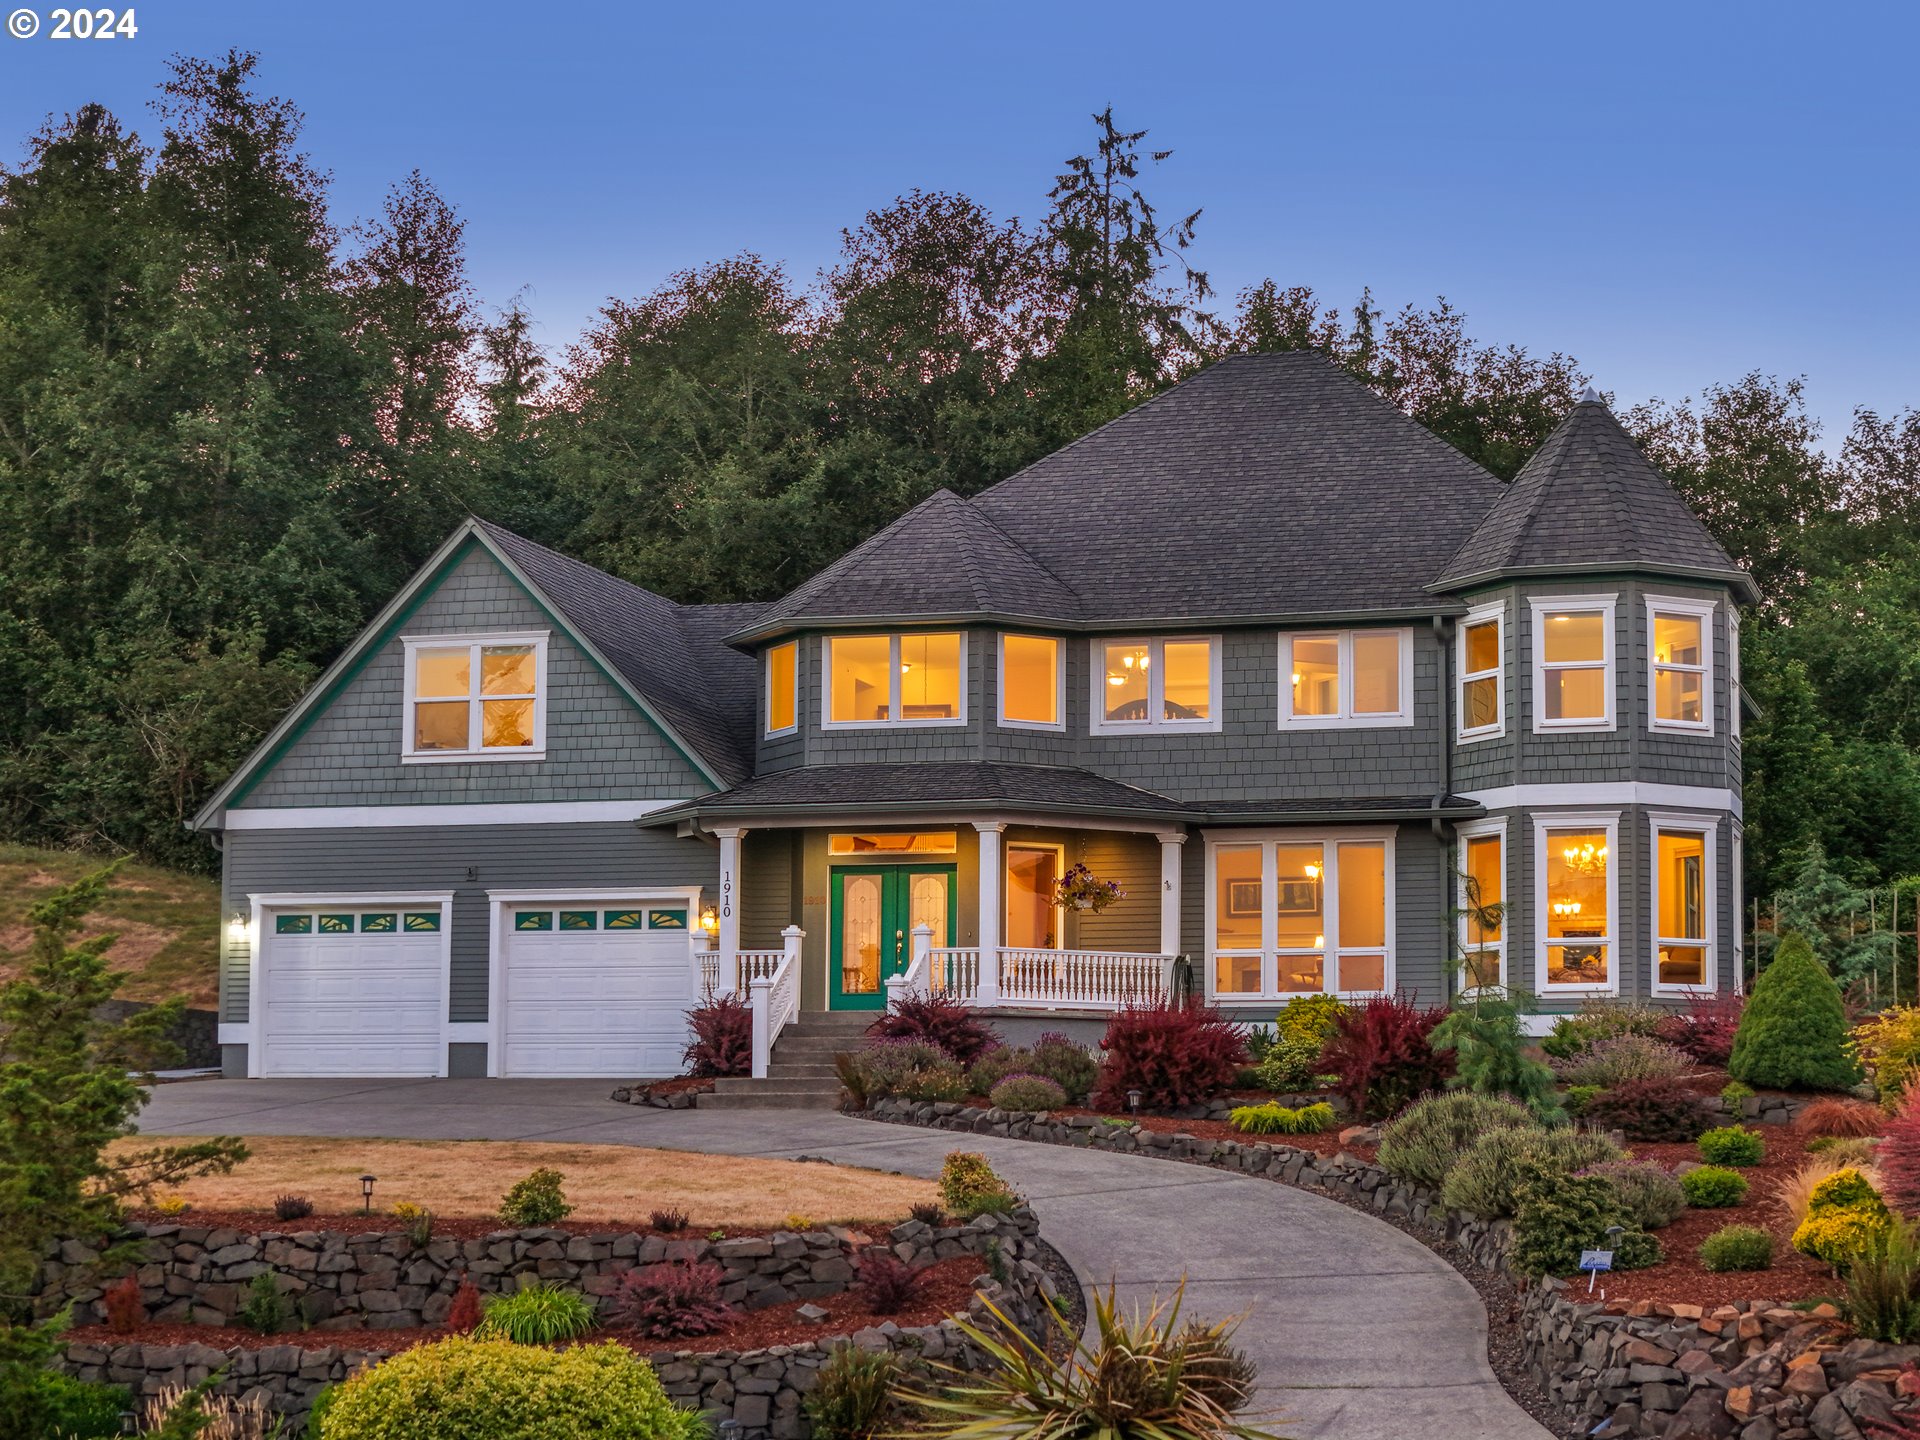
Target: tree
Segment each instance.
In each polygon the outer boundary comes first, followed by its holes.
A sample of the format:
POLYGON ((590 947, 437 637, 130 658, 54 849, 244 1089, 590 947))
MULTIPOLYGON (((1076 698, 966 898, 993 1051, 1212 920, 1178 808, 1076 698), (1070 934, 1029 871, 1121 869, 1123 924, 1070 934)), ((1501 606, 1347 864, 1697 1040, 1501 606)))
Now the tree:
POLYGON ((1771 1088, 1845 1091, 1861 1081, 1861 1071, 1847 1044, 1847 1021, 1839 990, 1803 934, 1786 934, 1772 962, 1760 970, 1736 1033, 1728 1065, 1732 1077, 1752 1085, 1771 1088))
MULTIPOLYGON (((144 1082, 129 1069, 146 1067, 167 1056, 166 1030, 179 1019, 180 1002, 157 1006, 119 1023, 101 1022, 96 1013, 116 993, 121 979, 108 969, 105 956, 115 937, 108 934, 72 945, 70 938, 107 888, 117 861, 55 892, 28 912, 35 936, 21 976, 0 989, 0 1303, 18 1315, 26 1306, 41 1257, 51 1240, 103 1236, 114 1230, 124 1199, 204 1173, 228 1171, 248 1154, 241 1140, 223 1137, 108 1156, 108 1145, 135 1132, 134 1119, 146 1100, 144 1082)), ((102 1256, 107 1263, 125 1256, 111 1249, 102 1256)))
POLYGON ((1809 946, 1817 961, 1843 984, 1889 971, 1897 944, 1891 931, 1868 927, 1870 897, 1830 864, 1824 848, 1816 841, 1807 843, 1798 854, 1792 883, 1773 895, 1780 949, 1796 938, 1809 946))

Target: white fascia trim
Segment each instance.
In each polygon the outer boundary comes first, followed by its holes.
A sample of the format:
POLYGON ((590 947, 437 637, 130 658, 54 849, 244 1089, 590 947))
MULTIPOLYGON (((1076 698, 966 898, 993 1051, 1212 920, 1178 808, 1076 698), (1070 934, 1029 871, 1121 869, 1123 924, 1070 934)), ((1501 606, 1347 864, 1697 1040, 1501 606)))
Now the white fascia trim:
POLYGON ((1709 995, 1718 990, 1719 955, 1718 932, 1718 818, 1655 811, 1648 814, 1648 890, 1649 986, 1652 994, 1676 996, 1709 995), (1703 973, 1707 982, 1698 986, 1667 984, 1659 980, 1659 919, 1661 875, 1659 864, 1659 838, 1662 831, 1704 835, 1703 911, 1705 936, 1696 942, 1704 952, 1703 973))
POLYGON ((1000 728, 1062 733, 1066 730, 1066 643, 1061 637, 1021 631, 1004 631, 999 633, 997 642, 996 705, 997 724, 1000 728), (1057 721, 1052 723, 1008 718, 1006 714, 1006 641, 1011 638, 1051 641, 1055 647, 1055 701, 1057 721))
POLYGON ((1533 705, 1532 728, 1534 734, 1587 733, 1610 732, 1617 728, 1617 592, 1601 594, 1528 596, 1532 638, 1531 664, 1533 705), (1557 610, 1602 612, 1605 638, 1603 691, 1604 711, 1602 717, 1565 720, 1545 719, 1545 694, 1544 631, 1547 612, 1557 610))
POLYGON ((687 797, 667 799, 604 801, 265 808, 230 810, 226 818, 226 830, 337 829, 581 823, 630 821, 683 802, 687 797))
MULTIPOLYGON (((1503 600, 1475 607, 1457 622, 1455 638, 1455 678, 1456 744, 1467 744, 1505 736, 1507 668, 1507 600, 1503 600), (1491 621, 1496 625, 1496 664, 1491 674, 1495 683, 1496 719, 1492 724, 1470 729, 1464 727, 1464 695, 1469 673, 1466 669, 1468 628, 1491 621)), ((1475 678, 1487 678, 1486 672, 1473 672, 1475 678)))
POLYGON ((1518 785, 1466 792, 1461 795, 1490 811, 1575 805, 1596 806, 1663 806, 1716 811, 1741 816, 1742 796, 1732 789, 1688 786, 1648 782, 1614 782, 1518 785))
MULTIPOLYGON (((1539 813, 1533 817, 1534 861, 1534 914, 1532 918, 1536 962, 1535 993, 1539 995, 1619 995, 1623 959, 1622 920, 1620 905, 1620 815, 1616 811, 1539 813), (1607 933, 1608 980, 1602 984, 1548 984, 1550 938, 1547 932, 1548 903, 1547 848, 1550 829, 1601 829, 1605 833, 1609 857, 1606 877, 1608 922, 1607 933)), ((1581 942, 1561 940, 1562 946, 1581 942)))
POLYGON ((1651 732, 1711 737, 1715 733, 1714 714, 1717 695, 1714 667, 1714 631, 1718 608, 1715 602, 1675 596, 1647 594, 1645 599, 1647 665, 1647 722, 1651 732), (1694 722, 1663 719, 1657 715, 1657 680, 1660 667, 1656 662, 1654 644, 1656 617, 1662 612, 1700 619, 1702 654, 1702 721, 1694 722))

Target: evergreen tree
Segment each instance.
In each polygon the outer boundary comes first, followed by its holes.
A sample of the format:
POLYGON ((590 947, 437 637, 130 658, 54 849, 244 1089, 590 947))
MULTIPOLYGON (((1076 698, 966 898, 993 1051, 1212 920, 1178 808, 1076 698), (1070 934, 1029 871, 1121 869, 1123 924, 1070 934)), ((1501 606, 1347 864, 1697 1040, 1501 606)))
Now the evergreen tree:
POLYGON ((1733 1044, 1728 1069, 1732 1077, 1753 1086, 1779 1089, 1845 1091, 1862 1081, 1862 1071, 1847 1044, 1848 1028, 1840 991, 1802 934, 1786 934, 1771 963, 1763 967, 1747 1001, 1733 1044))

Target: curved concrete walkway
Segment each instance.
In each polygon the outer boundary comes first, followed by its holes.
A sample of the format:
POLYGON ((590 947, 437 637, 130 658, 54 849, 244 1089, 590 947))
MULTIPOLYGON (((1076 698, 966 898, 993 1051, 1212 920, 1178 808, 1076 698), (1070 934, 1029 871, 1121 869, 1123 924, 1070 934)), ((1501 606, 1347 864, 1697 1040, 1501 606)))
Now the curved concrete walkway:
POLYGON ((1190 1309, 1202 1316, 1246 1315, 1238 1336, 1260 1369, 1262 1424, 1302 1440, 1543 1440, 1549 1434, 1512 1402, 1487 1367, 1485 1312, 1473 1288, 1427 1248, 1386 1224, 1327 1199, 1278 1184, 1173 1162, 879 1124, 827 1113, 782 1111, 662 1111, 609 1104, 603 1081, 207 1081, 159 1087, 141 1123, 150 1134, 217 1133, 615 1143, 769 1157, 814 1155, 858 1165, 932 1176, 952 1148, 978 1149, 1034 1203, 1046 1235, 1090 1285, 1117 1284, 1122 1296, 1167 1293, 1185 1276, 1190 1309))

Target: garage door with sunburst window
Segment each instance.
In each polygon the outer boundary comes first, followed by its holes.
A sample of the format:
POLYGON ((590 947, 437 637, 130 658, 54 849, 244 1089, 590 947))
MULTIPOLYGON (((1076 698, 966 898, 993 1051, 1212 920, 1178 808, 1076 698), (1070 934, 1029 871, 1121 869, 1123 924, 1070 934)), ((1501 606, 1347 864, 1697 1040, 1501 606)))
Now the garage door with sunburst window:
POLYGON ((354 907, 350 903, 269 909, 263 915, 258 1004, 261 1033, 260 1075, 268 1076, 436 1076, 444 1073, 446 956, 442 908, 354 907))

